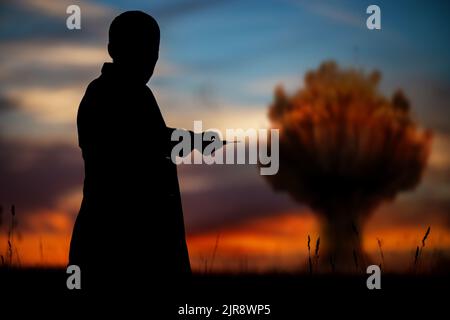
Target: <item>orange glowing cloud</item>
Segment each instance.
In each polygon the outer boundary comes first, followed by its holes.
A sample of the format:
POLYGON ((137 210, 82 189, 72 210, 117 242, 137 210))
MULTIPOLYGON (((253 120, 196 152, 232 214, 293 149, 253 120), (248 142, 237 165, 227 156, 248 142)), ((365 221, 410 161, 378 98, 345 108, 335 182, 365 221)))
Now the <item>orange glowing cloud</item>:
MULTIPOLYGON (((234 271, 300 271, 304 270, 308 253, 307 244, 307 236, 311 236, 312 253, 315 248, 316 239, 320 236, 319 221, 312 213, 288 212, 280 215, 255 219, 237 226, 195 235, 188 237, 188 243, 193 269, 201 272, 234 271)), ((386 259, 386 264, 390 271, 403 271, 407 269, 416 246, 420 245, 427 226, 394 226, 372 224, 367 229, 362 240, 363 246, 374 263, 379 263, 379 254, 378 238, 382 243, 382 249, 386 259)), ((450 230, 443 225, 438 223, 432 225, 432 233, 426 244, 427 255, 431 256, 441 252, 448 252, 450 248, 450 230)))
MULTIPOLYGON (((25 221, 19 220, 19 227, 22 222, 28 227, 23 231, 19 228, 16 230, 12 239, 13 253, 13 263, 17 265, 24 266, 42 265, 49 266, 62 266, 66 264, 68 255, 71 234, 73 225, 71 216, 64 212, 56 211, 42 211, 29 216, 25 221)), ((8 254, 8 235, 4 232, 0 234, 0 253, 5 259, 8 254)))
MULTIPOLYGON (((311 251, 315 249, 316 240, 320 235, 320 223, 314 214, 308 211, 301 212, 285 212, 274 216, 254 218, 233 226, 195 234, 187 236, 192 268, 197 272, 216 272, 227 271, 236 272, 305 271, 308 253, 306 237, 311 236, 311 251)), ((23 266, 63 266, 67 264, 68 253, 73 223, 72 216, 62 211, 42 211, 29 216, 24 222, 27 230, 17 231, 13 241, 14 251, 14 263, 23 266)), ((387 268, 391 271, 405 271, 411 263, 415 248, 421 245, 421 241, 427 226, 404 225, 380 223, 388 213, 383 210, 376 214, 369 225, 362 240, 364 248, 368 253, 374 263, 380 263, 380 250, 377 239, 381 240, 387 268)), ((423 254, 431 265, 440 253, 448 254, 450 250, 450 230, 437 220, 430 221, 431 231, 423 254)), ((0 236, 0 254, 6 257, 7 251, 7 235, 4 231, 0 236)))

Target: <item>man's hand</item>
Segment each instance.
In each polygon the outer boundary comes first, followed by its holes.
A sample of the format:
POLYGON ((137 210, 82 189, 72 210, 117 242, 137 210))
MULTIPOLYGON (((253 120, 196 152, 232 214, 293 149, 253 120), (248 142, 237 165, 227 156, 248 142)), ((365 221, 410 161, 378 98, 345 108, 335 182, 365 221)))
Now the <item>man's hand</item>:
MULTIPOLYGON (((190 151, 197 150, 204 155, 208 156, 212 154, 217 150, 221 148, 226 144, 230 143, 234 143, 237 141, 229 141, 221 140, 218 132, 212 131, 207 131, 199 133, 195 133, 189 130, 182 130, 189 133, 191 142, 190 151)), ((171 139, 172 134, 176 129, 171 128, 167 128, 168 137, 171 139)), ((171 141, 171 149, 180 142, 178 141, 171 141)), ((169 153, 172 151, 168 151, 169 153)))
POLYGON ((227 141, 220 140, 220 137, 218 133, 213 131, 206 131, 201 133, 192 133, 193 150, 195 148, 203 154, 208 156, 211 155, 214 151, 219 149, 225 145, 227 141), (201 140, 201 144, 197 143, 201 140))

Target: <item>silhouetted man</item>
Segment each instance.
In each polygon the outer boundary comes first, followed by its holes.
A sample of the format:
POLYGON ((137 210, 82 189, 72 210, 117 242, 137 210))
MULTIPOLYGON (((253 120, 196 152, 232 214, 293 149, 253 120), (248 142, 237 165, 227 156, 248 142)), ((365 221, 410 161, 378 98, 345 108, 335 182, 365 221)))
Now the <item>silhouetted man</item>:
POLYGON ((80 104, 77 118, 79 141, 85 165, 85 175, 82 204, 75 225, 71 241, 69 263, 80 265, 83 283, 90 287, 98 285, 122 285, 128 282, 140 282, 146 278, 157 280, 165 276, 172 277, 190 273, 190 263, 186 244, 182 209, 176 169, 170 158, 172 144, 170 139, 173 129, 167 128, 153 94, 146 84, 152 75, 158 58, 160 32, 157 22, 150 16, 140 11, 130 11, 117 16, 110 26, 108 51, 114 63, 104 63, 100 77, 91 82, 80 104))

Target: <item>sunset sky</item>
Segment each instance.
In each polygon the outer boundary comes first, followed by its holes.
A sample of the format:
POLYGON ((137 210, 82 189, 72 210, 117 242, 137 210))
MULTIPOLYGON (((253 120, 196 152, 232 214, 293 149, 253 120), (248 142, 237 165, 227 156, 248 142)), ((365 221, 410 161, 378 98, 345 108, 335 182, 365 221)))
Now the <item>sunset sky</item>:
MULTIPOLYGON (((168 125, 192 129, 194 120, 202 120, 204 128, 267 128, 267 111, 276 85, 282 84, 289 93, 303 85, 303 77, 308 70, 315 69, 325 60, 335 60, 341 67, 352 67, 369 71, 376 69, 382 73, 381 89, 387 96, 400 87, 410 99, 415 119, 424 127, 433 130, 433 146, 427 169, 420 185, 413 191, 399 195, 394 202, 384 204, 373 214, 364 231, 364 247, 378 260, 377 237, 382 240, 387 259, 393 269, 405 268, 427 227, 431 225, 431 233, 427 247, 429 255, 450 254, 450 130, 449 115, 450 87, 450 32, 449 23, 450 3, 446 1, 377 1, 382 13, 382 31, 369 31, 366 27, 366 9, 370 1, 230 0, 74 1, 17 0, 0 2, 0 203, 3 207, 3 223, 0 227, 0 255, 6 254, 10 205, 16 204, 19 227, 16 235, 17 259, 23 265, 64 265, 67 261, 69 243, 74 221, 80 205, 83 179, 83 163, 77 143, 76 116, 78 105, 89 82, 98 76, 103 62, 110 61, 106 48, 109 24, 116 15, 127 10, 143 10, 156 18, 161 28, 161 48, 156 73, 149 83, 168 125), (66 7, 71 4, 79 4, 82 15, 82 30, 67 30, 66 25, 66 7)), ((274 192, 254 165, 185 165, 178 168, 191 262, 195 270, 294 270, 304 267, 308 234, 315 240, 320 234, 320 222, 309 208, 290 199, 288 195, 274 192)), ((124 212, 122 219, 129 219, 129 213, 124 212)))

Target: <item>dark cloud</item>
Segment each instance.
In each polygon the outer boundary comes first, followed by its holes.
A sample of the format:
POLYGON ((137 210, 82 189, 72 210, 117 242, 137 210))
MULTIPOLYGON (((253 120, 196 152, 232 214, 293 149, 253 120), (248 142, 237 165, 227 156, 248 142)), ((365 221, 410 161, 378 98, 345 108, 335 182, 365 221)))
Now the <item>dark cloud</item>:
POLYGON ((7 41, 18 39, 49 38, 61 36, 63 30, 58 26, 62 25, 65 26, 63 14, 61 18, 51 17, 44 14, 38 14, 25 6, 21 6, 14 2, 10 1, 2 1, 0 4, 0 40, 7 41))
MULTIPOLYGON (((261 177, 258 170, 255 166, 242 165, 192 165, 180 167, 179 178, 182 185, 193 179, 200 182, 192 190, 188 183, 186 188, 182 189, 182 198, 187 228, 192 233, 240 223, 245 220, 260 216, 272 215, 291 209, 300 209, 299 205, 290 200, 287 196, 274 194, 261 177)), ((61 197, 77 189, 82 190, 83 172, 81 153, 77 147, 65 144, 41 145, 24 141, 0 139, 0 199, 0 203, 6 207, 14 203, 21 214, 28 215, 43 209, 54 209, 61 197)))
POLYGON ((81 152, 76 147, 65 144, 41 145, 23 141, 0 139, 0 203, 6 206, 15 204, 18 211, 24 214, 30 214, 37 210, 44 209, 53 209, 57 201, 64 195, 76 188, 81 188, 83 179, 81 152))
POLYGON ((274 193, 264 180, 259 174, 259 169, 251 165, 184 165, 180 167, 179 174, 181 185, 185 185, 183 180, 188 181, 193 177, 202 184, 198 190, 189 191, 189 187, 182 189, 182 198, 186 224, 188 232, 193 233, 234 225, 249 219, 281 213, 291 210, 301 210, 301 205, 297 204, 286 195, 274 193))
POLYGON ((446 133, 450 133, 450 128, 448 119, 449 115, 450 87, 450 79, 432 79, 423 77, 425 78, 415 80, 416 84, 412 86, 411 91, 413 96, 416 97, 417 106, 421 107, 421 116, 426 124, 438 131, 446 133))
POLYGON ((50 66, 32 65, 22 66, 7 74, 0 74, 0 82, 6 83, 10 86, 27 87, 39 86, 48 88, 69 86, 74 85, 82 85, 86 86, 93 79, 100 75, 102 65, 100 64, 96 66, 87 65, 83 66, 50 66))
POLYGON ((16 103, 13 99, 9 98, 6 97, 0 94, 0 115, 4 112, 14 110, 16 103))

